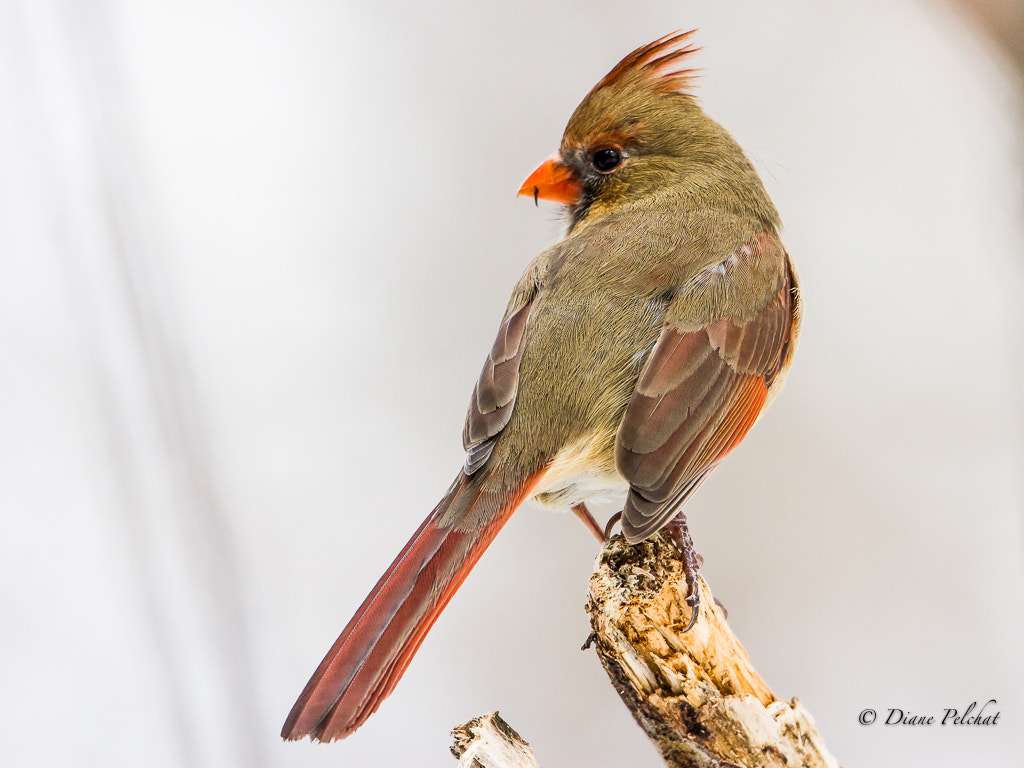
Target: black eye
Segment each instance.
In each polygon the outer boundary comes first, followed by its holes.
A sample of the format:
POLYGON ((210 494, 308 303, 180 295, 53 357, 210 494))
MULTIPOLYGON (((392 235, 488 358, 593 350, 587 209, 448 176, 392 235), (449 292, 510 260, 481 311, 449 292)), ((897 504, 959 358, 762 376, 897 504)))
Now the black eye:
POLYGON ((617 148, 604 148, 596 151, 592 157, 592 163, 595 169, 602 173, 608 173, 612 171, 620 165, 622 161, 622 154, 617 148))

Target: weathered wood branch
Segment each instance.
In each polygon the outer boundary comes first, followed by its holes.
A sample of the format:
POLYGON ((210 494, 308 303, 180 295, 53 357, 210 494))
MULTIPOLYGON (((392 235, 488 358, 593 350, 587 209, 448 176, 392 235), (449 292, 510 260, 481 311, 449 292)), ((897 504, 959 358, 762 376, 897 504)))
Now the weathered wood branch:
MULTIPOLYGON (((689 632, 683 633, 692 612, 685 600, 688 586, 674 545, 661 535, 631 547, 618 535, 604 545, 590 581, 588 609, 594 632, 590 640, 620 697, 671 768, 839 768, 829 753, 811 715, 796 698, 788 702, 777 698, 749 662, 748 655, 727 624, 723 610, 716 605, 705 581, 700 578, 701 608, 699 620, 689 632)), ((527 744, 494 713, 455 728, 456 745, 452 750, 463 768, 522 768, 538 766, 527 744)))
POLYGON ((450 749, 458 760, 459 768, 539 768, 537 763, 529 746, 495 711, 491 713, 474 719, 453 729, 454 744, 450 749))
POLYGON ((619 695, 671 768, 709 768, 713 766, 839 768, 829 753, 810 713, 794 698, 790 703, 777 698, 751 665, 745 650, 731 630, 704 580, 700 578, 701 612, 696 626, 682 635, 692 611, 685 601, 687 586, 675 547, 660 535, 638 545, 629 546, 621 536, 613 537, 604 547, 590 583, 588 607, 598 655, 619 695))

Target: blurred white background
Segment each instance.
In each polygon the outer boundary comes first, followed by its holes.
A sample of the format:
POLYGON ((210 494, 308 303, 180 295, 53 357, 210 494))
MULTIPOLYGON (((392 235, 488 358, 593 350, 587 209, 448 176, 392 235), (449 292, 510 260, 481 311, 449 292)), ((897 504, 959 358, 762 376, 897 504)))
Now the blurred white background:
POLYGON ((215 0, 0 0, 0 723, 2 766, 450 766, 449 728, 497 708, 548 766, 658 766, 660 761, 612 690, 593 652, 578 651, 589 630, 582 606, 597 545, 577 520, 526 507, 513 518, 436 626, 397 691, 354 737, 331 746, 280 743, 277 734, 290 705, 349 616, 458 471, 464 408, 516 276, 562 229, 553 210, 513 198, 523 177, 556 148, 566 119, 587 90, 629 50, 677 28, 700 27, 701 102, 753 156, 786 223, 783 237, 801 272, 807 305, 802 343, 784 395, 686 509, 707 576, 759 670, 779 696, 802 698, 840 762, 850 766, 1018 766, 1024 720, 1024 533, 1021 528, 1024 251, 1020 70, 980 30, 938 0, 845 3, 549 2, 416 4, 215 0), (1003 716, 994 728, 860 726, 863 708, 934 715, 994 697, 1003 716))

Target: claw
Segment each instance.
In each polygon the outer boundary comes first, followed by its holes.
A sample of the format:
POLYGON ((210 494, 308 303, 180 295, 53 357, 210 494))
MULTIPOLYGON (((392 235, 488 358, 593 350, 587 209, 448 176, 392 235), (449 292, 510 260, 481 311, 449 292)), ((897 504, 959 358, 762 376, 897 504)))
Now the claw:
POLYGON ((622 512, 620 511, 612 516, 608 521, 604 529, 604 541, 606 542, 611 538, 613 529, 615 525, 622 518, 622 512))
POLYGON ((725 605, 717 597, 713 597, 714 601, 721 610, 724 618, 728 619, 728 611, 725 605))
POLYGON ((679 552, 681 557, 688 589, 686 603, 691 606, 692 610, 690 621, 681 634, 688 632, 696 624, 700 610, 700 589, 697 579, 700 568, 703 564, 703 558, 694 550, 692 541, 689 535, 685 517, 681 512, 665 526, 665 530, 679 552))
POLYGON ((687 603, 692 605, 691 616, 690 620, 686 627, 683 629, 681 634, 684 634, 691 630, 695 625, 698 619, 700 610, 699 589, 698 587, 692 595, 687 597, 687 603))

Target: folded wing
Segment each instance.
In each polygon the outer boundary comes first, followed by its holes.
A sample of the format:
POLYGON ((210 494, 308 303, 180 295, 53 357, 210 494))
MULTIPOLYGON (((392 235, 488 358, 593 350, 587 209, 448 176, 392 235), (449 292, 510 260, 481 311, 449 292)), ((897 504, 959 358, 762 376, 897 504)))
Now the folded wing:
POLYGON ((663 330, 645 364, 618 431, 616 443, 616 467, 631 485, 623 511, 622 527, 631 544, 647 538, 669 521, 712 468, 742 440, 765 406, 776 377, 785 369, 795 337, 797 314, 796 283, 778 236, 765 232, 732 253, 726 260, 695 275, 670 307, 663 330))

